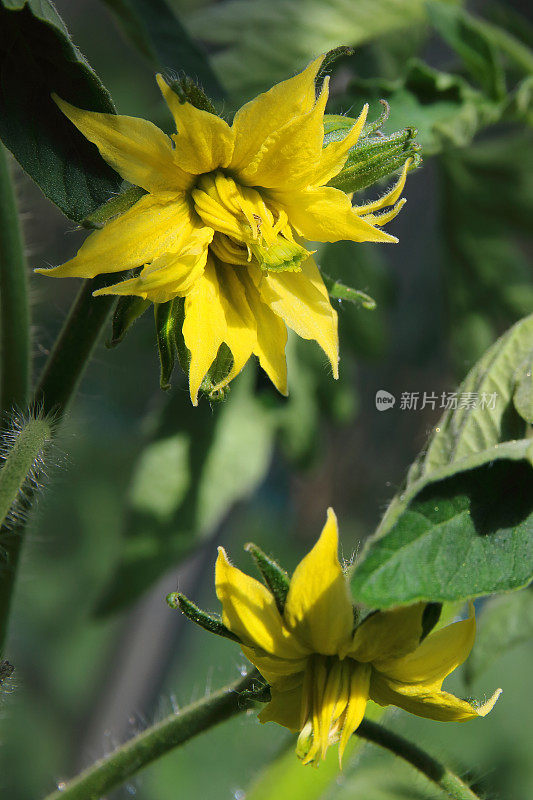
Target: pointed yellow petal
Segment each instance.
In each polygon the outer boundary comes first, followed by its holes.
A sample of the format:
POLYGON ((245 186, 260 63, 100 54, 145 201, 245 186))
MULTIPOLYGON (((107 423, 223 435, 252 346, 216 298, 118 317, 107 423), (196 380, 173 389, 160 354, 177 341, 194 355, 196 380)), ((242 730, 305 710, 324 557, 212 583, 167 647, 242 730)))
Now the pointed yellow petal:
POLYGON ((158 85, 169 108, 174 118, 178 134, 172 136, 176 146, 174 155, 176 162, 183 171, 195 175, 214 170, 220 167, 227 167, 232 157, 234 134, 229 125, 221 118, 214 114, 198 109, 187 102, 182 103, 159 73, 156 77, 158 85))
POLYGON ((332 142, 322 149, 318 163, 312 168, 307 185, 317 186, 321 186, 327 183, 333 177, 338 174, 345 164, 349 151, 357 142, 359 138, 366 121, 369 105, 365 104, 357 120, 347 134, 342 140, 332 142))
POLYGON ((379 660, 375 660, 374 665, 378 670, 392 680, 434 688, 440 688, 445 677, 466 660, 474 644, 476 628, 474 608, 470 603, 470 615, 468 619, 447 626, 431 634, 412 652, 402 657, 379 660))
POLYGON ((441 721, 464 721, 488 714, 493 707, 501 693, 501 689, 497 690, 487 702, 480 706, 476 706, 469 702, 456 697, 452 694, 444 691, 426 689, 422 686, 412 686, 389 680, 383 675, 373 670, 370 687, 370 698, 381 706, 394 705, 418 716, 441 721))
POLYGON ((317 653, 327 654, 336 654, 350 636, 353 625, 353 615, 351 602, 344 573, 338 559, 338 534, 336 518, 332 509, 328 509, 327 521, 318 541, 310 552, 298 565, 291 580, 284 612, 285 622, 298 639, 317 653))
POLYGON ((350 738, 359 726, 364 716, 369 695, 370 676, 371 670, 369 666, 365 664, 357 664, 352 668, 350 678, 349 699, 339 745, 339 760, 341 767, 344 752, 350 738))
POLYGON ((219 547, 215 575, 216 593, 223 607, 222 619, 224 624, 241 639, 245 645, 261 650, 283 659, 299 658, 306 652, 285 627, 276 605, 274 597, 264 585, 231 565, 223 548, 219 547))
POLYGON ((344 654, 360 662, 370 662, 380 659, 397 658, 413 651, 418 647, 422 634, 422 620, 426 603, 420 603, 410 606, 376 613, 369 616, 356 628, 352 641, 344 654))
POLYGON ((75 107, 55 95, 51 96, 62 111, 89 141, 93 142, 98 148, 103 158, 126 180, 151 192, 185 190, 191 185, 191 178, 176 166, 171 141, 158 127, 146 120, 126 116, 86 111, 75 107))
POLYGON ((192 404, 197 405, 199 388, 205 376, 216 356, 219 348, 226 336, 226 320, 221 301, 221 292, 213 260, 209 260, 203 273, 197 280, 185 301, 185 317, 183 327, 183 334, 186 345, 191 355, 189 371, 189 385, 192 404))
POLYGON ((243 169, 259 151, 264 141, 274 132, 294 117, 304 114, 311 110, 315 102, 315 79, 322 63, 324 57, 322 56, 313 61, 304 71, 293 77, 276 85, 267 92, 260 95, 240 109, 235 116, 232 127, 235 135, 235 145, 232 161, 230 166, 233 171, 243 169))
POLYGON ((183 196, 158 194, 144 196, 131 208, 119 217, 111 221, 101 230, 93 232, 86 240, 74 258, 62 265, 51 269, 40 269, 35 271, 55 277, 76 277, 91 278, 99 274, 119 272, 140 266, 155 259, 161 255, 179 248, 193 230, 193 223, 189 207, 183 196))
POLYGON ((359 214, 369 214, 386 206, 392 205, 398 200, 405 185, 408 170, 413 160, 412 158, 408 158, 405 163, 401 173, 397 181, 389 192, 379 199, 361 206, 355 207, 354 211, 359 214))
POLYGON ((361 218, 373 225, 381 226, 394 219, 399 213, 407 201, 406 198, 401 198, 392 208, 387 211, 379 213, 365 214, 361 218))
POLYGON ((263 301, 250 275, 254 275, 256 279, 261 273, 260 268, 251 266, 239 274, 244 286, 245 286, 246 296, 255 319, 257 332, 254 352, 259 359, 260 364, 278 391, 283 395, 287 395, 287 370, 285 354, 285 348, 287 340, 287 331, 286 326, 282 319, 274 313, 270 309, 263 301))
POLYGON ((345 240, 360 242, 398 242, 397 238, 385 233, 364 220, 354 210, 347 195, 342 191, 329 187, 323 187, 283 192, 271 190, 270 195, 286 212, 290 222, 304 238, 311 241, 330 242, 345 240))
POLYGON ((217 262, 217 271, 219 283, 223 290, 221 299, 225 314, 227 327, 225 337, 225 341, 233 355, 233 366, 231 372, 224 381, 223 385, 229 383, 242 369, 252 354, 256 346, 257 336, 256 321, 248 303, 244 286, 240 280, 238 270, 232 265, 228 265, 217 262))
POLYGON ((293 118, 282 127, 275 131, 265 140, 257 154, 244 168, 238 171, 238 180, 246 185, 266 187, 298 187, 307 185, 313 168, 321 157, 323 140, 323 117, 328 95, 329 79, 326 78, 319 98, 310 112, 293 118))
POLYGON ((338 349, 337 314, 331 305, 327 291, 319 271, 313 259, 309 258, 303 264, 300 272, 261 273, 259 288, 262 299, 282 320, 302 338, 316 340, 330 361, 334 377, 338 379, 338 349))

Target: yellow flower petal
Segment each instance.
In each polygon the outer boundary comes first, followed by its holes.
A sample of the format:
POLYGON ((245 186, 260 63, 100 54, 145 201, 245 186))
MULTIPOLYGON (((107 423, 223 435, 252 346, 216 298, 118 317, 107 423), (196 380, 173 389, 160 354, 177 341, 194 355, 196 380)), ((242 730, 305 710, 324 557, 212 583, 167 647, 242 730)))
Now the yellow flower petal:
POLYGON ((230 166, 232 170, 240 170, 250 162, 260 149, 264 141, 274 132, 294 117, 308 112, 315 104, 315 79, 325 56, 321 56, 316 59, 302 72, 292 78, 277 84, 269 90, 243 106, 236 114, 232 125, 235 136, 235 144, 233 156, 230 166))
POLYGON ((274 385, 281 394, 287 395, 287 370, 285 354, 285 348, 287 340, 287 331, 285 323, 264 303, 260 296, 259 292, 250 276, 255 270, 260 273, 259 268, 251 267, 240 272, 240 277, 245 287, 246 295, 251 310, 256 321, 257 335, 254 352, 259 359, 260 364, 274 385))
POLYGON ((480 706, 476 706, 469 702, 456 697, 450 693, 438 690, 432 691, 389 680, 380 673, 373 671, 370 686, 370 698, 381 706, 394 705, 418 716, 441 721, 464 721, 481 716, 486 716, 492 709, 501 693, 501 689, 497 690, 487 702, 480 706))
POLYGON ((189 371, 189 386, 192 404, 197 406, 199 386, 217 355, 219 348, 226 336, 226 319, 221 300, 221 292, 213 260, 209 259, 204 271, 188 294, 185 301, 185 317, 182 331, 186 345, 191 355, 189 371))
POLYGON ((369 666, 365 664, 356 664, 351 670, 350 679, 349 696, 344 723, 339 744, 339 762, 341 766, 344 752, 350 738, 359 726, 364 716, 369 695, 370 675, 371 671, 369 666))
POLYGON ((222 621, 230 630, 238 636, 245 645, 262 650, 283 659, 300 658, 306 652, 284 625, 273 596, 265 586, 233 566, 229 563, 224 548, 219 547, 215 575, 216 593, 223 607, 222 621))
POLYGON ((422 619, 426 603, 419 603, 411 606, 376 613, 369 616, 356 628, 352 641, 344 654, 360 662, 371 662, 377 659, 397 658, 413 651, 418 647, 422 634, 422 619))
POLYGON ((406 160, 401 173, 397 181, 391 189, 383 196, 377 200, 354 208, 354 211, 359 214, 369 214, 386 206, 392 205, 398 200, 405 185, 408 169, 414 159, 410 158, 406 160))
POLYGON ((303 655, 299 658, 282 658, 264 653, 262 650, 256 649, 242 645, 241 649, 246 658, 254 665, 269 684, 283 689, 292 688, 299 675, 302 676, 301 681, 303 681, 303 673, 306 667, 307 655, 303 655))
POLYGON ((168 302, 177 296, 184 296, 190 291, 205 268, 208 252, 208 247, 213 235, 213 230, 203 226, 197 226, 178 253, 167 253, 157 258, 150 264, 146 266, 138 277, 122 281, 94 292, 94 296, 111 294, 124 295, 136 295, 156 303, 168 302))
POLYGON ((327 654, 336 654, 350 636, 353 625, 353 613, 345 576, 338 559, 338 534, 336 518, 332 509, 328 509, 327 521, 318 541, 310 552, 298 565, 291 580, 284 612, 286 624, 296 637, 315 653, 327 654))
POLYGON ((250 308, 243 283, 239 280, 239 273, 234 266, 217 262, 217 271, 219 283, 223 290, 221 298, 226 320, 227 329, 224 340, 233 354, 233 368, 221 386, 230 382, 242 369, 256 348, 257 338, 256 320, 250 308))
POLYGON ((193 229, 193 224, 188 205, 183 195, 168 194, 144 195, 132 208, 119 217, 111 221, 101 230, 93 232, 86 240, 74 258, 62 265, 51 269, 38 269, 37 272, 56 277, 76 277, 91 278, 99 274, 125 271, 152 261, 165 253, 179 249, 193 229))
POLYGON ((291 119, 285 125, 274 132, 265 140, 255 157, 244 167, 238 171, 238 180, 245 184, 264 187, 296 187, 308 185, 308 176, 312 168, 321 157, 324 133, 323 128, 323 117, 328 95, 329 79, 326 79, 319 98, 310 112, 291 119))
POLYGON ((448 675, 466 660, 474 644, 476 629, 474 607, 470 603, 470 615, 468 619, 447 626, 431 634, 412 652, 400 658, 375 659, 374 665, 379 671, 391 679, 407 683, 440 688, 444 679, 448 675))
POLYGON ((296 732, 300 730, 300 718, 302 699, 302 685, 285 691, 280 691, 275 687, 271 687, 271 700, 258 715, 259 721, 264 724, 271 721, 288 728, 291 732, 296 732))
POLYGON ((103 158, 126 180, 151 192, 186 190, 191 184, 191 178, 176 165, 173 158, 173 149, 170 139, 157 126, 146 120, 125 116, 87 111, 77 108, 53 94, 54 100, 61 110, 89 141, 93 142, 98 148, 103 158))
POLYGON ((332 308, 327 291, 319 271, 313 259, 309 258, 303 264, 300 272, 262 273, 254 273, 259 280, 259 290, 262 298, 272 311, 284 320, 284 322, 302 338, 316 340, 330 361, 334 377, 338 379, 338 337, 337 326, 338 320, 336 311, 332 308))
POLYGON ((178 134, 172 136, 176 146, 174 157, 180 168, 186 172, 196 175, 214 170, 220 167, 224 168, 229 165, 233 151, 234 133, 228 124, 217 115, 198 109, 188 102, 182 103, 159 73, 156 77, 158 85, 169 108, 174 118, 178 134))
POLYGON ((270 197, 285 210, 290 222, 303 237, 311 241, 332 242, 347 240, 358 242, 398 242, 397 238, 380 230, 361 218, 352 207, 348 196, 340 190, 330 187, 323 187, 290 191, 270 190, 270 197))

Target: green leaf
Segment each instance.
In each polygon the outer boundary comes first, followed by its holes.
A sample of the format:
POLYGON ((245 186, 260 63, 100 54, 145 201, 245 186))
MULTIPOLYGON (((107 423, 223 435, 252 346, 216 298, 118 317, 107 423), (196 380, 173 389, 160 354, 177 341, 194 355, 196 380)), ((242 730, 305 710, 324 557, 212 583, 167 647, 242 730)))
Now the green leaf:
POLYGON ((518 372, 516 389, 513 398, 515 408, 522 418, 533 426, 533 353, 524 363, 518 372))
POLYGON ((473 16, 459 6, 447 4, 430 0, 427 4, 430 22, 440 34, 462 59, 466 69, 487 95, 494 100, 501 100, 505 95, 505 83, 503 71, 496 48, 473 16))
POLYGON ((0 95, 0 136, 24 169, 39 186, 46 196, 58 206, 66 216, 80 222, 119 190, 121 179, 103 160, 94 146, 83 137, 50 98, 52 92, 79 107, 95 111, 114 113, 114 108, 109 94, 83 56, 71 41, 62 20, 48 0, 29 0, 25 3, 0 4, 0 69, 2 88, 0 95))
POLYGON ((453 600, 521 587, 530 581, 533 574, 533 442, 527 435, 527 424, 516 412, 513 405, 517 368, 533 350, 533 315, 518 323, 496 342, 472 370, 459 388, 457 408, 445 412, 428 445, 410 471, 404 490, 394 498, 374 536, 368 541, 353 574, 352 587, 356 599, 374 607, 383 607, 420 600, 434 601, 453 600), (467 397, 466 407, 461 407, 461 397, 467 397), (481 398, 495 398, 484 403, 481 398))
POLYGON ((489 599, 483 606, 481 613, 478 617, 477 627, 476 644, 466 664, 466 678, 468 683, 475 681, 484 670, 494 661, 513 647, 523 642, 531 640, 533 636, 533 588, 530 587, 522 591, 489 599))
POLYGON ((176 15, 164 0, 103 0, 116 15, 126 34, 145 57, 149 59, 155 69, 174 71, 182 71, 202 85, 210 95, 218 99, 223 99, 224 92, 215 74, 211 68, 207 54, 192 40, 176 15))
POLYGON ((219 74, 223 75, 232 96, 244 101, 303 68, 318 54, 334 49, 341 43, 355 48, 393 31, 410 30, 427 20, 424 0, 362 0, 350 5, 348 14, 345 0, 301 0, 297 3, 292 0, 229 0, 229 2, 211 4, 192 13, 187 20, 189 29, 193 35, 218 47, 212 61, 219 74))

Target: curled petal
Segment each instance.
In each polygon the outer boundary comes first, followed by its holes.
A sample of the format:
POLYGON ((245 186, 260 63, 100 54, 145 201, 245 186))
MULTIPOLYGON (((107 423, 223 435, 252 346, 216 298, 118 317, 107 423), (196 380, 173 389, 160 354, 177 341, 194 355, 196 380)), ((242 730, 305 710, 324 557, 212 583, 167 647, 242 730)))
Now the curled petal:
POLYGON ((354 208, 354 211, 359 214, 370 214, 387 206, 395 204, 402 192, 405 185, 408 170, 414 159, 408 158, 404 165, 397 181, 391 189, 383 196, 377 200, 354 208))
POLYGON ((397 238, 386 233, 363 219, 352 207, 348 196, 340 190, 330 187, 321 187, 290 191, 270 191, 273 200, 285 210, 291 223, 303 237, 311 241, 332 242, 347 240, 358 242, 398 242, 397 238))
POLYGON ((327 521, 318 541, 307 556, 298 565, 291 580, 284 613, 286 623, 295 636, 315 653, 336 654, 350 636, 353 624, 352 606, 348 591, 346 579, 338 559, 338 534, 336 518, 332 509, 328 509, 327 521))
POLYGON ((482 705, 477 706, 470 702, 456 697, 452 694, 445 691, 438 690, 432 691, 422 685, 418 686, 404 684, 390 680, 379 672, 373 671, 370 686, 370 698, 381 706, 394 705, 418 716, 441 721, 464 721, 489 714, 501 693, 501 689, 496 690, 490 699, 482 705))

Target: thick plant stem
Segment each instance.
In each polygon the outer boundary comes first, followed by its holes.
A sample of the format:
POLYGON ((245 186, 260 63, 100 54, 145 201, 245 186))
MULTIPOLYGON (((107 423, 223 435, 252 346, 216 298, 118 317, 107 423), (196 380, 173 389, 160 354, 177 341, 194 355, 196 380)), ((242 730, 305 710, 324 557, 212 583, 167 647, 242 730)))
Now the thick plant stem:
POLYGON ((85 281, 72 307, 45 366, 34 396, 34 404, 46 414, 52 413, 57 417, 61 417, 67 408, 70 401, 73 396, 94 348, 101 334, 104 325, 116 300, 114 296, 93 297, 92 293, 105 284, 101 277, 85 281))
POLYGON ((28 304, 27 273, 23 241, 14 191, 9 167, 7 151, 0 142, 0 370, 1 408, 3 412, 9 411, 14 407, 25 408, 29 385, 30 363, 29 306, 28 304))
POLYGON ((185 708, 177 714, 172 714, 127 742, 105 758, 95 763, 71 781, 63 784, 54 792, 45 800, 98 800, 164 754, 186 742, 198 734, 229 718, 251 707, 254 702, 254 694, 250 691, 253 687, 257 673, 252 673, 209 696, 185 708))
MULTIPOLYGON (((92 292, 104 285, 101 277, 84 283, 72 307, 46 364, 33 398, 33 407, 40 416, 53 415, 57 421, 63 416, 75 392, 115 301, 113 296, 93 298, 92 292)), ((19 526, 1 526, 0 533, 1 558, 0 563, 0 653, 2 652, 7 634, 9 614, 25 527, 22 522, 19 526)), ((29 511, 33 494, 30 488, 26 493, 25 502, 29 511)))
POLYGON ((377 723, 370 720, 365 719, 356 731, 356 735, 390 751, 395 755, 405 760, 455 800, 479 800, 478 796, 456 775, 444 765, 414 744, 377 723))

